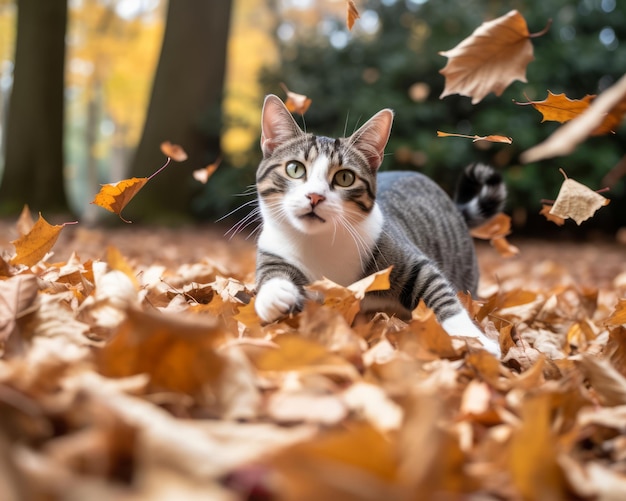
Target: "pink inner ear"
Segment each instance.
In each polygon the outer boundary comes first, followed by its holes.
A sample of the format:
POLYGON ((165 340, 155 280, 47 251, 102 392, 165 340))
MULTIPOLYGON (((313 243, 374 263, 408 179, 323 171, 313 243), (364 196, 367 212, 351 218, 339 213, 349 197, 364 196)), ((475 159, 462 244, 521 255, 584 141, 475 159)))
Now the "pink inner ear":
POLYGON ((261 124, 262 128, 261 139, 261 147, 265 157, 269 156, 279 143, 293 138, 302 133, 299 127, 281 100, 275 96, 271 95, 266 97, 263 108, 261 124))
POLYGON ((375 170, 379 168, 382 162, 385 148, 389 138, 393 117, 393 111, 386 109, 379 112, 375 115, 352 135, 352 143, 366 158, 371 169, 375 170))

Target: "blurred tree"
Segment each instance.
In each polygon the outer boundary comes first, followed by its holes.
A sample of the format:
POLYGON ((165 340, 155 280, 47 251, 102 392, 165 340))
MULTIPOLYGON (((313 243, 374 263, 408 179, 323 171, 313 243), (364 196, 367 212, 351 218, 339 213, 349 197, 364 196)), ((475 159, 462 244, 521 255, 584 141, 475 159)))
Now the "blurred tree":
POLYGON ((0 187, 0 213, 16 213, 26 202, 35 210, 51 212, 64 212, 68 210, 63 177, 63 111, 65 32, 67 19, 67 0, 17 0, 17 35, 13 87, 10 99, 6 135, 6 152, 3 178, 0 187))
MULTIPOLYGON (((614 136, 593 138, 568 157, 531 165, 519 165, 518 154, 547 137, 557 125, 553 123, 542 124, 540 114, 529 107, 518 107, 512 102, 546 98, 548 89, 576 98, 602 91, 626 71, 626 3, 613 0, 514 0, 506 3, 487 0, 465 0, 461 9, 457 0, 370 0, 359 3, 361 17, 349 33, 343 17, 326 16, 315 24, 302 22, 308 12, 285 12, 278 28, 281 63, 280 69, 267 68, 261 76, 265 91, 281 94, 280 82, 285 82, 290 89, 311 96, 313 104, 304 118, 308 129, 330 135, 349 133, 375 112, 384 107, 395 108, 396 116, 384 168, 422 169, 450 191, 462 166, 478 158, 505 169, 510 191, 510 207, 514 209, 518 226, 532 220, 532 229, 553 228, 536 216, 542 198, 554 198, 562 179, 557 167, 563 167, 570 176, 594 188, 600 188, 603 176, 615 165, 624 153, 624 127, 614 136), (475 107, 467 97, 453 96, 439 100, 445 81, 439 71, 447 61, 438 52, 450 49, 472 33, 482 22, 502 15, 516 7, 527 20, 531 33, 541 31, 552 18, 553 23, 547 35, 533 40, 535 59, 528 67, 528 83, 515 82, 499 98, 491 94, 475 107), (462 139, 435 138, 437 129, 468 134, 501 134, 514 137, 513 146, 477 143, 462 139)), ((626 224, 626 198, 623 180, 611 190, 612 203, 595 217, 592 225, 604 225, 609 228, 626 224)), ((309 3, 307 9, 318 8, 309 3)))
POLYGON ((165 160, 159 148, 160 143, 167 140, 179 144, 187 151, 190 158, 180 166, 172 166, 151 181, 150 190, 144 190, 124 212, 132 219, 174 219, 189 216, 194 196, 200 191, 201 187, 191 176, 191 171, 213 162, 220 154, 221 110, 226 55, 231 9, 231 0, 200 2, 192 0, 177 0, 169 2, 161 54, 153 86, 150 104, 142 137, 131 168, 131 174, 138 177, 152 174, 165 160))

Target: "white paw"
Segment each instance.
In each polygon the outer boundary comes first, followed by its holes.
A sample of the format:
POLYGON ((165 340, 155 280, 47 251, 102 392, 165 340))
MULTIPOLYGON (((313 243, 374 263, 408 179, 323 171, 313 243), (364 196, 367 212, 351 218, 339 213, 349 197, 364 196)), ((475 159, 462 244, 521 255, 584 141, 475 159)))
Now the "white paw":
POLYGON ((458 337, 473 338, 480 342, 484 349, 498 358, 502 357, 499 342, 486 336, 476 325, 471 319, 465 310, 464 310, 441 322, 441 324, 445 331, 451 336, 458 337))
POLYGON ((272 278, 263 284, 256 296, 255 307, 256 312, 263 322, 269 323, 279 319, 296 310, 302 306, 303 298, 297 286, 289 280, 281 278, 272 278))

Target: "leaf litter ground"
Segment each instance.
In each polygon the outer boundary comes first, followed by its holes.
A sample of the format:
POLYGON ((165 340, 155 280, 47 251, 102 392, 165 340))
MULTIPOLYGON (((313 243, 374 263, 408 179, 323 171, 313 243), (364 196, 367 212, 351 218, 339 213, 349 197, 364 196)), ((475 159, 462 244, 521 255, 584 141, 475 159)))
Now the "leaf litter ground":
MULTIPOLYGON (((515 241, 521 254, 504 260, 486 243, 478 242, 482 279, 479 298, 464 300, 488 333, 499 336, 505 353, 501 361, 445 335, 425 308, 419 306, 409 324, 381 315, 352 323, 364 285, 345 289, 328 282, 315 284, 325 297, 324 304, 310 303, 302 314, 278 324, 261 327, 252 309, 254 254, 251 242, 225 240, 213 230, 198 227, 175 230, 134 227, 112 230, 66 229, 60 236, 52 256, 26 270, 4 265, 0 291, 0 314, 3 356, 0 360, 0 478, 4 499, 300 499, 618 499, 626 497, 626 270, 623 247, 613 244, 515 241)), ((16 235, 12 223, 3 223, 0 246, 8 254, 16 235)))

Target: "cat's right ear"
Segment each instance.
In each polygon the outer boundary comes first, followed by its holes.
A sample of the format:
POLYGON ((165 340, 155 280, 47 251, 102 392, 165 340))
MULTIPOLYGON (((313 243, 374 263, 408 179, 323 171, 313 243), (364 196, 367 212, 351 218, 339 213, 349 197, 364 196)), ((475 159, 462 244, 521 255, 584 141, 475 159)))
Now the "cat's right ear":
POLYGON ((262 112, 261 129, 261 147, 264 158, 268 158, 279 144, 304 133, 302 131, 279 97, 269 94, 265 99, 262 112))

